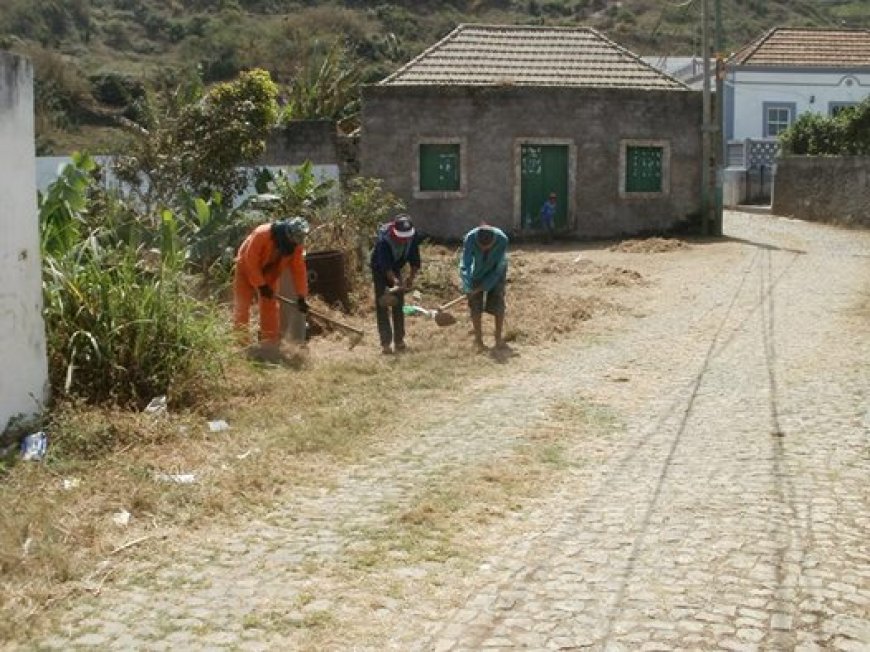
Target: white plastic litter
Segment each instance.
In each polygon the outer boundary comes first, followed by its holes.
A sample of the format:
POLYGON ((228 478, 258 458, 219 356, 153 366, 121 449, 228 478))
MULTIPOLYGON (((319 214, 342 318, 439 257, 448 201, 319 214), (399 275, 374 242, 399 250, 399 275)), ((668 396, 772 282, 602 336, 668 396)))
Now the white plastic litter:
POLYGON ((77 478, 64 478, 62 481, 62 486, 63 490, 68 491, 77 488, 80 484, 80 480, 77 478))
POLYGON ((154 397, 144 409, 144 413, 154 415, 165 414, 167 411, 167 396, 163 395, 154 397))
POLYGON ((208 424, 209 429, 211 433, 225 431, 230 429, 230 425, 224 420, 217 420, 213 421, 209 421, 208 424))
POLYGON ((175 474, 155 473, 154 476, 155 480, 178 484, 193 484, 196 482, 196 478, 195 474, 175 474))
POLYGON ((127 510, 123 509, 122 510, 112 515, 112 519, 115 524, 120 527, 126 527, 129 523, 131 515, 127 510))

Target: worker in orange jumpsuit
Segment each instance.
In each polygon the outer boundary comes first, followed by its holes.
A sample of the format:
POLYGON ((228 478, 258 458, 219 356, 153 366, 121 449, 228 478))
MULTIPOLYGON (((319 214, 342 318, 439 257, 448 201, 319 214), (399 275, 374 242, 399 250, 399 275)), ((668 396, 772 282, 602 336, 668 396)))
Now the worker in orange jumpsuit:
POLYGON ((290 220, 282 220, 258 226, 243 242, 237 253, 234 280, 234 323, 236 328, 246 334, 250 317, 250 307, 255 295, 259 297, 260 337, 262 341, 277 344, 280 338, 279 327, 279 310, 276 294, 279 278, 284 269, 290 269, 297 299, 297 307, 304 315, 308 310, 306 299, 308 292, 307 273, 304 255, 303 243, 310 227, 304 219, 297 217, 290 220))

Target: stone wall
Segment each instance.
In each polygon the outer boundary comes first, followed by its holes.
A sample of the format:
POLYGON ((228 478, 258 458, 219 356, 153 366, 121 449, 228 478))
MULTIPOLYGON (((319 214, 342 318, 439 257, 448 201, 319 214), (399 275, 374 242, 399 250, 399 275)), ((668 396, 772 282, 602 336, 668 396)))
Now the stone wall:
POLYGON ((36 196, 35 146, 33 116, 33 69, 28 60, 0 50, 0 179, 0 276, 3 282, 0 288, 0 412, 0 434, 6 429, 12 419, 34 415, 41 410, 47 395, 47 365, 44 322, 42 315, 41 267, 36 196))
POLYGON ((773 214, 813 221, 870 227, 870 157, 789 157, 779 159, 778 163, 771 210, 773 214))
POLYGON ((293 121, 274 131, 268 140, 266 150, 257 162, 257 165, 277 166, 296 165, 309 161, 313 164, 337 164, 339 160, 337 132, 334 121, 324 120, 300 120, 293 121))
POLYGON ((423 231, 439 237, 456 238, 485 218, 514 233, 522 229, 517 198, 519 191, 518 141, 568 144, 571 157, 568 206, 569 229, 574 236, 599 237, 669 230, 700 212, 701 94, 693 91, 651 91, 616 89, 501 87, 441 87, 372 86, 364 87, 360 144, 361 174, 384 179, 384 187, 403 199, 423 231), (434 198, 414 197, 414 178, 418 164, 417 144, 426 139, 455 139, 463 143, 462 164, 468 182, 462 196, 434 198), (626 141, 666 141, 670 149, 670 176, 666 192, 655 198, 627 197, 620 194, 621 146, 626 141))

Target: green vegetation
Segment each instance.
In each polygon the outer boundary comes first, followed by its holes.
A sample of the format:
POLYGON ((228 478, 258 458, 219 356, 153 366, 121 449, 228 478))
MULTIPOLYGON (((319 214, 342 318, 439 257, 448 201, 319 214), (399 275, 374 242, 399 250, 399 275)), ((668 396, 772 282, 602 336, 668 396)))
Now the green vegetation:
POLYGON ((50 383, 58 399, 68 394, 95 402, 142 405, 155 395, 168 394, 180 404, 200 396, 218 378, 227 342, 218 310, 192 298, 184 271, 184 257, 176 246, 177 222, 168 210, 156 235, 118 198, 105 193, 93 182, 97 166, 88 156, 78 155, 39 201, 44 266, 43 287, 50 383))
POLYGON ((870 155, 870 98, 866 98, 860 105, 845 108, 832 117, 812 112, 803 114, 785 131, 778 138, 786 154, 815 156, 834 155, 870 155))
MULTIPOLYGON (((391 2, 353 0, 7 0, 0 4, 0 45, 31 55, 36 67, 40 151, 65 153, 83 145, 94 151, 122 151, 125 146, 116 122, 119 115, 135 120, 147 106, 145 88, 160 87, 167 76, 193 72, 206 85, 236 77, 240 71, 261 68, 269 71, 285 101, 283 117, 330 117, 353 129, 358 83, 380 80, 462 22, 593 26, 639 54, 690 55, 700 49, 700 5, 652 0, 538 0, 395 0, 391 2)), ((776 25, 870 27, 870 6, 863 0, 721 0, 726 51, 733 51, 776 25)))

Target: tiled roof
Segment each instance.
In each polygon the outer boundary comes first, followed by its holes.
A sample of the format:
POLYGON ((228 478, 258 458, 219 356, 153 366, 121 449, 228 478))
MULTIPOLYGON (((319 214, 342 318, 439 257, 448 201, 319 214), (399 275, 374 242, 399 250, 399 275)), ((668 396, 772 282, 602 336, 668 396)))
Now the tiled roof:
POLYGON ((644 62, 636 55, 606 38, 594 29, 583 27, 506 26, 464 24, 459 26, 443 39, 382 81, 380 85, 449 85, 474 86, 499 85, 571 87, 602 87, 687 90, 684 84, 644 62))
POLYGON ((730 58, 729 63, 738 65, 792 67, 849 68, 870 68, 870 30, 851 29, 786 28, 782 27, 773 29, 754 42, 744 47, 730 58))

